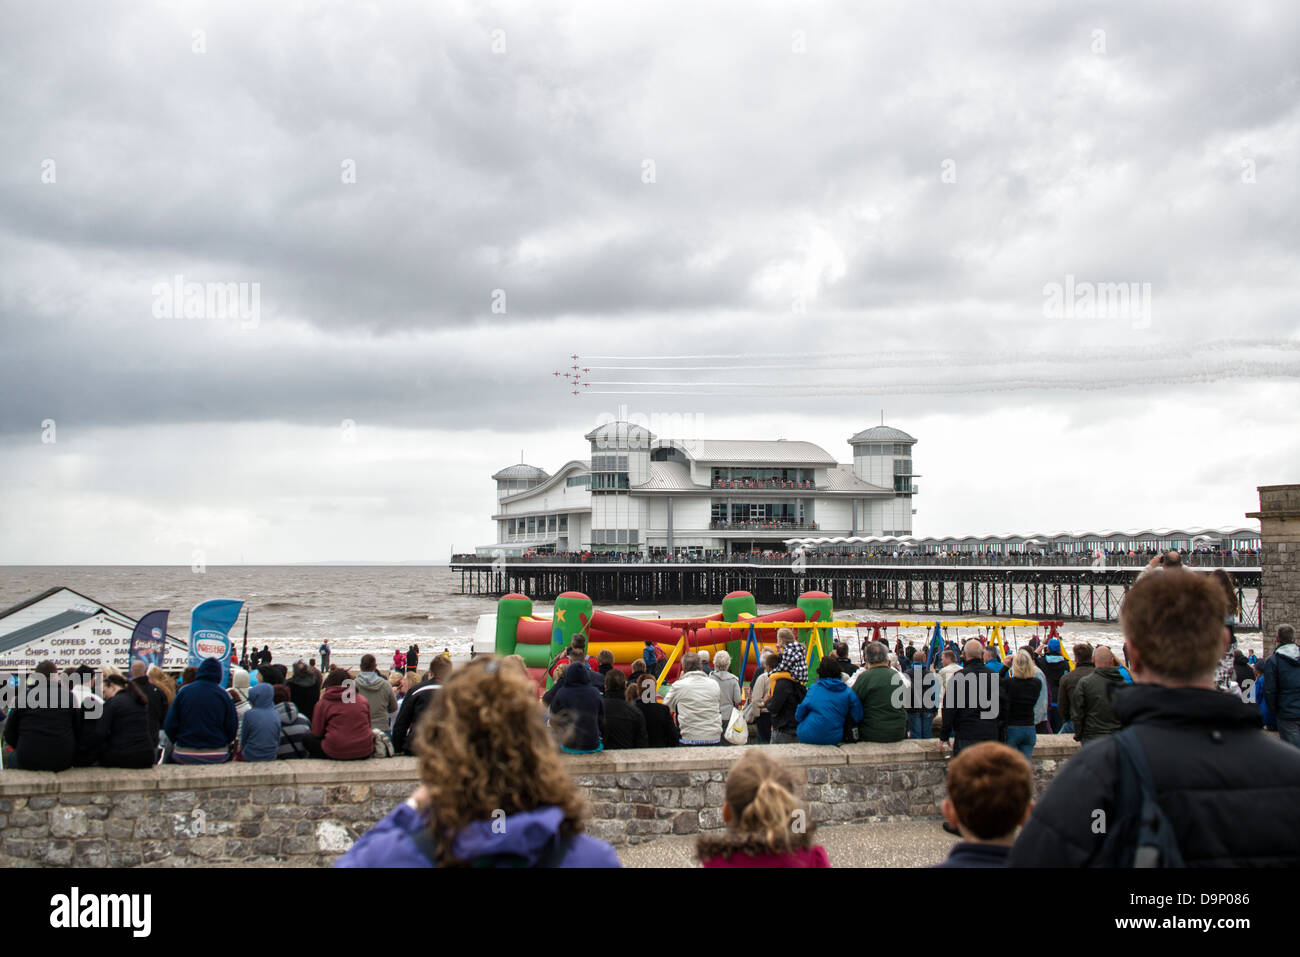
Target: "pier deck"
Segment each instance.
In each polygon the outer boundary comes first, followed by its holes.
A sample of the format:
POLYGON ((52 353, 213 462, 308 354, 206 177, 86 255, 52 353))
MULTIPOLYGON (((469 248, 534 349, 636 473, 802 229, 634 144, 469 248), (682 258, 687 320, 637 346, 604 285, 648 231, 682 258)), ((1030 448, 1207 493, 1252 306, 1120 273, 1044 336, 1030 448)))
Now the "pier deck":
MULTIPOLYGON (((929 613, 1051 618, 1103 622, 1115 621, 1123 594, 1142 571, 1142 567, 1023 566, 950 566, 930 564, 818 564, 690 563, 614 562, 534 563, 497 559, 493 561, 453 561, 449 567, 461 574, 461 593, 494 596, 517 593, 548 602, 567 590, 580 592, 599 602, 633 603, 716 604, 730 591, 750 591, 760 604, 792 605, 801 593, 815 589, 831 595, 837 609, 867 608, 929 613)), ((1229 567, 1241 600, 1243 629, 1259 627, 1258 593, 1261 575, 1259 567, 1229 567)))

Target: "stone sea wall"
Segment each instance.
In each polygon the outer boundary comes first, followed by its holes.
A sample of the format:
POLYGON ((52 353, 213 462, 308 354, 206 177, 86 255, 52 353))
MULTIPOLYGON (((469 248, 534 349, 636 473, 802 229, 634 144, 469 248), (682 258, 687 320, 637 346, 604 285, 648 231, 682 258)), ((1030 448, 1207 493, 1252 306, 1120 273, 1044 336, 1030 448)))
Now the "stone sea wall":
MULTIPOLYGON (((393 758, 353 762, 303 760, 204 767, 167 766, 147 770, 77 769, 59 772, 0 771, 0 866, 76 866, 93 867, 263 865, 326 866, 413 791, 418 780, 415 758, 393 758)), ((589 832, 617 846, 723 828, 721 809, 726 773, 745 747, 616 751, 563 758, 590 804, 589 832)), ((862 823, 937 818, 944 795, 945 763, 935 740, 836 746, 787 745, 768 747, 800 780, 813 823, 862 823)), ((1078 745, 1067 738, 1040 738, 1033 765, 1040 792, 1078 745)))

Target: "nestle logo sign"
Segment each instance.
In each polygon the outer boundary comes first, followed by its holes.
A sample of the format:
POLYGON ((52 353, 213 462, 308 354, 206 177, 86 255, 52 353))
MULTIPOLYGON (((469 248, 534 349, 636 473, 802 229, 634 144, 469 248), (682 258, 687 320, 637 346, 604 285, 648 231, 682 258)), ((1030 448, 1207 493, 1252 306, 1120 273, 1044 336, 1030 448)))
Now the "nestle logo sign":
POLYGON ((224 656, 226 645, 225 641, 220 639, 201 638, 196 640, 194 645, 196 654, 202 657, 211 658, 220 658, 224 656))

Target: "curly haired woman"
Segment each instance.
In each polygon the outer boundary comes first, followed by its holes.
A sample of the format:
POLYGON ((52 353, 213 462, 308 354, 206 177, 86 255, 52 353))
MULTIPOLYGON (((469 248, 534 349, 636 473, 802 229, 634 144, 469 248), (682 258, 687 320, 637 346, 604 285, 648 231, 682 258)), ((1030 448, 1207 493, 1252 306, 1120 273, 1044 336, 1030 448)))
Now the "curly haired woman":
POLYGON ((583 833, 583 809, 580 796, 541 717, 532 683, 514 667, 503 667, 496 658, 479 658, 456 672, 429 706, 430 714, 420 723, 415 746, 422 784, 414 794, 362 837, 335 864, 341 867, 620 867, 617 855, 609 845, 583 833))

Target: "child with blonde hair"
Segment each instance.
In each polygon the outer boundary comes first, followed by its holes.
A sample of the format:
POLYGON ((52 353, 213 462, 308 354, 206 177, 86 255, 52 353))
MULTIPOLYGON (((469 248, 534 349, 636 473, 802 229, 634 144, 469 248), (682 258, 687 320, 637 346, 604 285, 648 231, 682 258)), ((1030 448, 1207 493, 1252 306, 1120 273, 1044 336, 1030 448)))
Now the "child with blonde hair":
POLYGON ((828 856, 823 846, 813 844, 811 838, 814 828, 805 805, 797 795, 794 778, 789 771, 762 751, 756 750, 748 753, 733 766, 727 780, 722 812, 727 831, 720 835, 704 834, 697 841, 697 853, 704 867, 831 867, 828 856))

